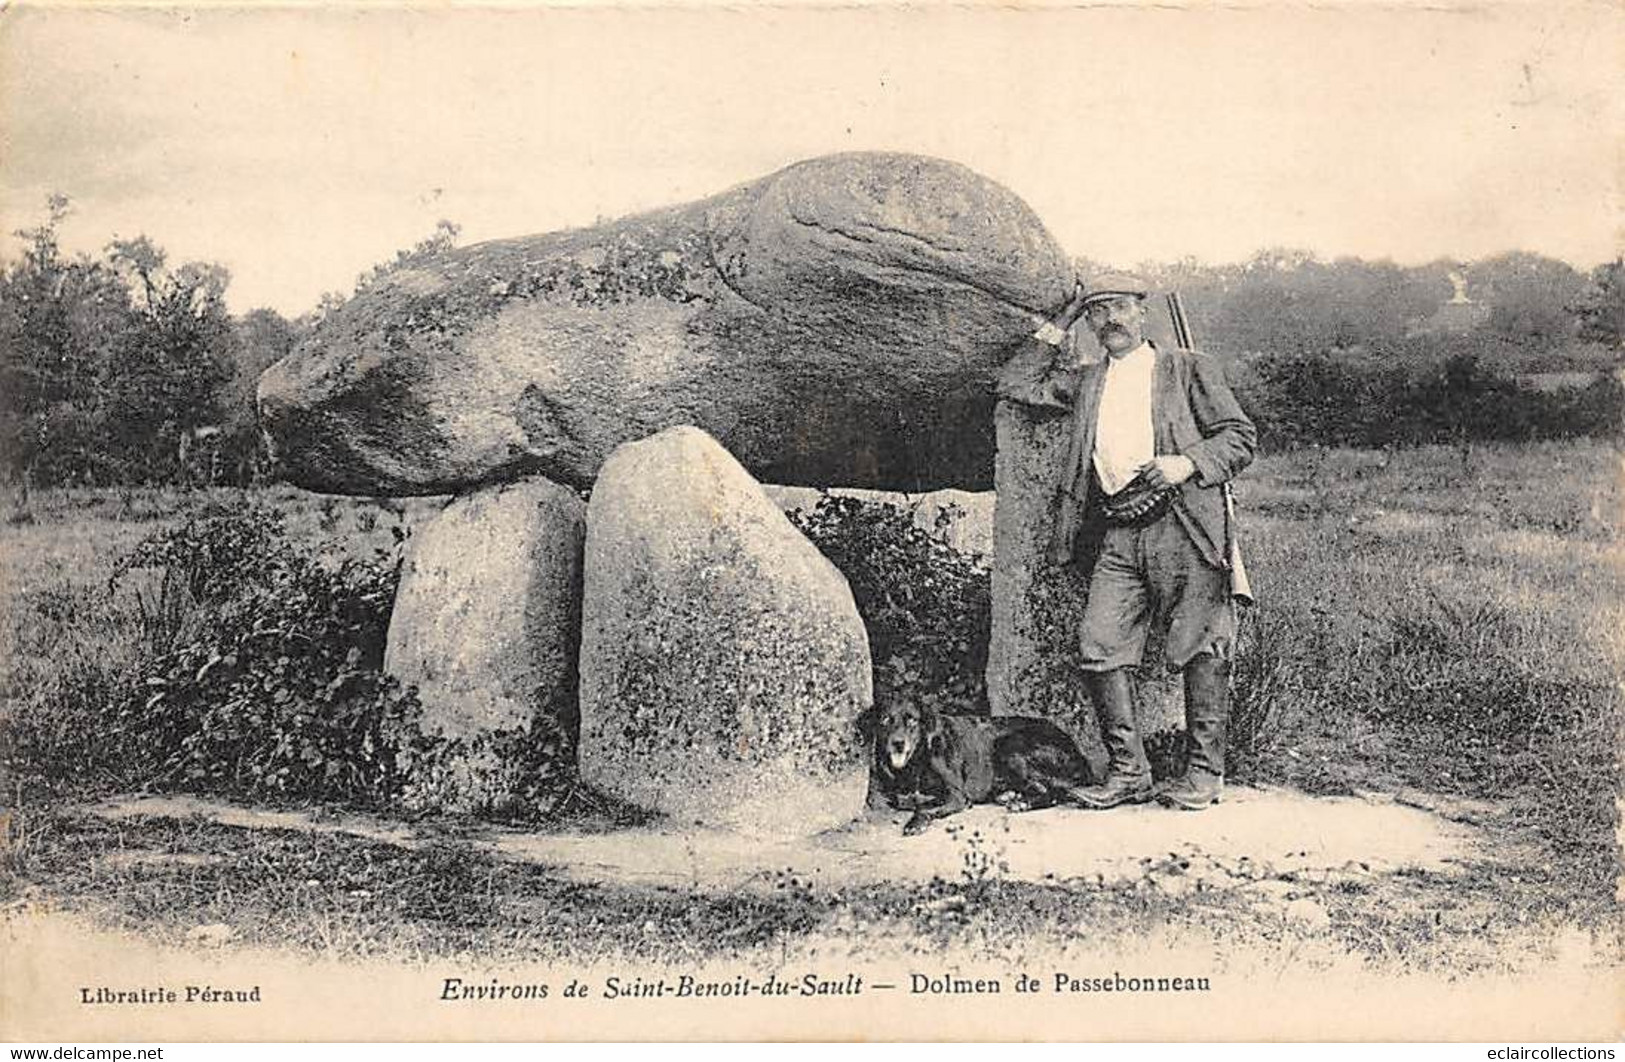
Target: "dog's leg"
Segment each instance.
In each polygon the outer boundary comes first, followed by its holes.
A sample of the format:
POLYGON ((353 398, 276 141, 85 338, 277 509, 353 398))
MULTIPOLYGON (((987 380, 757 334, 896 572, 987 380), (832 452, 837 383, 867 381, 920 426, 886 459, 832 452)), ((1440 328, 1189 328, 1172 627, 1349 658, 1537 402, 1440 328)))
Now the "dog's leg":
POLYGON ((917 811, 930 805, 934 799, 932 795, 916 789, 915 792, 898 794, 896 806, 901 810, 917 811))
POLYGON ((904 836, 914 835, 928 828, 931 822, 943 814, 940 801, 935 801, 922 792, 912 806, 913 814, 903 827, 904 836))
POLYGON ((1027 754, 1020 752, 1008 752, 1000 765, 1004 790, 995 801, 1008 811, 1014 813, 1025 812, 1041 806, 1044 792, 1042 784, 1036 777, 1036 766, 1027 754))
POLYGON ((964 810, 970 804, 965 795, 958 791, 951 791, 940 804, 932 807, 924 807, 917 809, 914 815, 904 826, 903 835, 915 835, 927 829, 934 820, 950 816, 964 810))
POLYGON ((1053 807, 1064 798, 1064 784, 1043 765, 1036 766, 1023 777, 1020 791, 1025 799, 1025 807, 1021 810, 1036 810, 1053 807))
POLYGON ((1014 789, 1010 789, 1001 793, 995 798, 995 802, 1010 812, 1017 813, 1032 810, 1034 806, 1027 794, 1014 789))

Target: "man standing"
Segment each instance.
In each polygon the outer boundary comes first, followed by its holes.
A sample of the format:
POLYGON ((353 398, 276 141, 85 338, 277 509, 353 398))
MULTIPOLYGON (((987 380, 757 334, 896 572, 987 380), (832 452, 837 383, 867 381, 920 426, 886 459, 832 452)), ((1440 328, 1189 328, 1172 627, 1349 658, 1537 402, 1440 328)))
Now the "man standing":
POLYGON ((1257 431, 1236 401, 1216 360, 1193 350, 1160 348, 1144 339, 1146 285, 1131 275, 1109 274, 1078 288, 1067 303, 998 374, 1000 396, 1071 412, 1071 436, 1060 473, 1051 562, 1084 564, 1091 576, 1080 632, 1080 659, 1110 762, 1104 781, 1074 793, 1081 804, 1101 809, 1148 801, 1153 795, 1150 766, 1136 722, 1132 669, 1141 664, 1152 623, 1164 632, 1164 663, 1183 674, 1186 720, 1192 748, 1187 773, 1155 794, 1164 804, 1196 811, 1218 801, 1222 790, 1230 665, 1236 634, 1235 594, 1242 594, 1225 484, 1252 460, 1257 431), (1081 316, 1107 355, 1093 362, 1063 357, 1067 332, 1081 316))

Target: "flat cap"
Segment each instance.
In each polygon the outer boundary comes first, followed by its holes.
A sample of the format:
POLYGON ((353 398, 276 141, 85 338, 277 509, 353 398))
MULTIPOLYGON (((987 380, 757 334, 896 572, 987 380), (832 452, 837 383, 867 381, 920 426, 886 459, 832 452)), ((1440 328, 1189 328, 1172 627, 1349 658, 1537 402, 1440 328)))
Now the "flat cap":
POLYGON ((1087 291, 1083 301, 1085 305, 1096 300, 1120 296, 1130 296, 1143 299, 1149 295, 1150 287, 1142 278, 1128 273, 1104 273, 1090 279, 1086 287, 1087 291))

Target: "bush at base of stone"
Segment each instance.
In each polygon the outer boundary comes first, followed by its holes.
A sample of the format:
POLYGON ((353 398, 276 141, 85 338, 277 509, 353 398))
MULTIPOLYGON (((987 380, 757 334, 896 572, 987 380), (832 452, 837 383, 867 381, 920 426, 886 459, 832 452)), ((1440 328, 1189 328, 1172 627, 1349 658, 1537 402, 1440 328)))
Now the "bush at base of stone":
POLYGON ((370 559, 325 564, 307 542, 289 539, 279 510, 253 504, 245 507, 211 506, 178 528, 149 536, 118 562, 110 584, 68 585, 32 594, 16 619, 26 642, 26 699, 0 730, 0 767, 30 791, 90 793, 137 789, 196 792, 251 799, 329 800, 363 806, 410 808, 452 772, 489 762, 501 763, 504 800, 468 809, 520 822, 548 816, 575 787, 573 735, 553 724, 486 735, 479 743, 424 735, 417 696, 381 672, 381 656, 397 580, 396 564, 385 550, 370 559))
POLYGON ((146 784, 158 788, 382 803, 403 783, 396 759, 417 739, 416 699, 380 671, 384 636, 397 581, 396 564, 385 555, 328 565, 286 536, 282 515, 268 506, 208 510, 180 527, 147 537, 118 565, 115 581, 130 579, 142 568, 161 571, 157 607, 148 610, 147 652, 137 665, 134 688, 114 709, 108 722, 146 784))
POLYGON ((879 711, 898 703, 927 704, 950 714, 988 714, 985 675, 991 611, 990 573, 972 557, 956 550, 913 523, 912 513, 895 506, 851 497, 823 495, 811 511, 793 510, 789 518, 846 577, 869 635, 874 671, 874 702, 879 711))

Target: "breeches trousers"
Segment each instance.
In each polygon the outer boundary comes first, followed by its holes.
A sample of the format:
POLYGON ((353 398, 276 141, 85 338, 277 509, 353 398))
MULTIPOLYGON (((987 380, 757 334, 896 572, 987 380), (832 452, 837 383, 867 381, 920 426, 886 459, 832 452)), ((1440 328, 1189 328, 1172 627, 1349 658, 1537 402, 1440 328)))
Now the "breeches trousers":
POLYGON ((1229 660, 1235 642, 1237 622, 1228 573, 1212 567, 1203 560, 1177 516, 1171 512, 1146 527, 1108 527, 1091 575, 1081 631, 1081 667, 1091 672, 1141 665, 1153 623, 1166 630, 1164 661, 1170 670, 1182 670, 1192 657, 1205 653, 1229 660))

